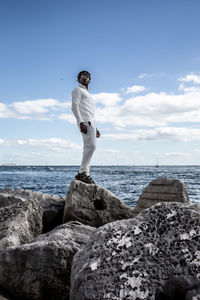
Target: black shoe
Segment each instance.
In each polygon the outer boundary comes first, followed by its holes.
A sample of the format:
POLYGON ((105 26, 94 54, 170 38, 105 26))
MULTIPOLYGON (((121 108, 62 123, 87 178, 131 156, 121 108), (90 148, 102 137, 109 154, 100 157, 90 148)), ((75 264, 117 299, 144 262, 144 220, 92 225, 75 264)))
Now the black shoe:
POLYGON ((78 173, 75 177, 75 179, 85 183, 90 184, 94 183, 94 182, 90 176, 89 176, 84 172, 82 173, 78 173))
POLYGON ((91 183, 95 184, 94 180, 88 175, 88 177, 91 182, 91 183))

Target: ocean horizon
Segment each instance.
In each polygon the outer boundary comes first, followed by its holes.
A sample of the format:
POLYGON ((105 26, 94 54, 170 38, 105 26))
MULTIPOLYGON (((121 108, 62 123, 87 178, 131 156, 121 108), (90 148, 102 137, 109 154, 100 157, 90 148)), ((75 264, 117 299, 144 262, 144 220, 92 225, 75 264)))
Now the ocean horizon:
MULTIPOLYGON (((200 165, 160 165, 157 167, 154 165, 100 165, 96 166, 94 164, 91 168, 91 177, 94 179, 95 183, 109 190, 124 201, 127 205, 134 207, 140 195, 151 180, 161 177, 168 177, 180 180, 182 182, 186 185, 190 200, 193 203, 200 203, 200 165)), ((7 187, 14 188, 19 188, 28 189, 34 191, 39 191, 43 193, 54 194, 60 196, 65 196, 71 182, 74 178, 78 171, 79 165, 24 165, 12 166, 0 165, 0 190, 7 187)))

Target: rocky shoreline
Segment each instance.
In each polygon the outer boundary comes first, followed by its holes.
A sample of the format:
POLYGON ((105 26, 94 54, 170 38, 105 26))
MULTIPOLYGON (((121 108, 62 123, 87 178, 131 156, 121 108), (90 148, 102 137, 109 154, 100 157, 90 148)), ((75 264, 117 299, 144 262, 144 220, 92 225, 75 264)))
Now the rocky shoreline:
MULTIPOLYGON (((122 299, 139 299, 154 300, 156 288, 173 276, 193 276, 200 279, 200 205, 191 205, 185 185, 178 180, 169 178, 158 178, 149 183, 139 198, 135 208, 130 207, 115 195, 102 187, 95 184, 88 185, 76 180, 72 181, 65 198, 27 190, 6 188, 0 191, 0 295, 0 299, 21 300, 51 300, 122 299)), ((200 299, 200 295, 195 298, 200 299)))

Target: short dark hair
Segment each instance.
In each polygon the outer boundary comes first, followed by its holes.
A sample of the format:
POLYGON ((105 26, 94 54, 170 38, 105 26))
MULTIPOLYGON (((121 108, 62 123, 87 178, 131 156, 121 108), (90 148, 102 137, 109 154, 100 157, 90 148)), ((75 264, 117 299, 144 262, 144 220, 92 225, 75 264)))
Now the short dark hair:
POLYGON ((84 70, 80 72, 79 72, 77 76, 77 78, 78 82, 82 74, 86 74, 84 73, 88 74, 90 79, 91 79, 91 75, 88 71, 84 70))

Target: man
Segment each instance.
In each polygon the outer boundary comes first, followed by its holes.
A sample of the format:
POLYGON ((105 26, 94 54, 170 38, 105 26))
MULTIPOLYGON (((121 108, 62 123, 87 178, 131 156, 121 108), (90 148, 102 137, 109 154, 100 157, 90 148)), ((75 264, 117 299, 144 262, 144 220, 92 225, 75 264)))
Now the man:
POLYGON ((90 176, 90 164, 92 156, 96 148, 96 137, 99 138, 100 134, 95 125, 95 117, 94 106, 93 101, 88 91, 88 86, 91 80, 91 74, 87 71, 82 71, 77 75, 79 86, 72 91, 72 110, 83 137, 83 153, 81 165, 78 174, 74 177, 76 179, 89 184, 94 183, 93 179, 90 176))

